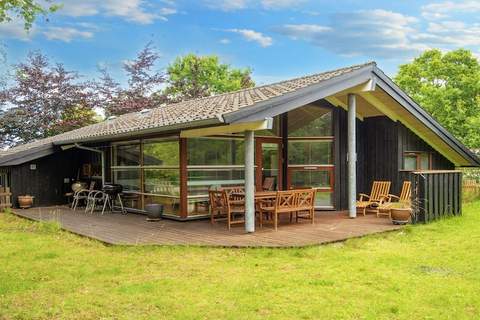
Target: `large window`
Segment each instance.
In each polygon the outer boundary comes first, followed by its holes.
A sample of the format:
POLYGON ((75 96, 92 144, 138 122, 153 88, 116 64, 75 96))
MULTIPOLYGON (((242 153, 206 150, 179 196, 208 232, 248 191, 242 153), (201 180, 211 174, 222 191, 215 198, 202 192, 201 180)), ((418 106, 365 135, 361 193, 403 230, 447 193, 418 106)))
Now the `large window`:
POLYGON ((243 138, 235 138, 231 137, 225 138, 215 138, 192 138, 187 140, 188 178, 187 182, 188 190, 188 215, 199 215, 208 214, 208 190, 211 188, 244 184, 244 147, 243 138))
POLYGON ((309 105, 289 112, 288 117, 288 183, 290 188, 296 188, 309 187, 316 188, 317 192, 315 203, 317 207, 328 208, 333 207, 333 190, 334 172, 332 120, 331 110, 317 106, 309 105))
POLYGON ((427 152, 406 152, 404 153, 403 164, 403 169, 409 171, 423 170, 427 170, 431 169, 431 154, 427 152))
POLYGON ((124 201, 126 206, 130 208, 143 210, 146 204, 153 203, 164 204, 164 213, 167 214, 179 215, 180 192, 179 189, 180 184, 179 171, 179 142, 177 137, 173 138, 153 139, 116 144, 113 146, 112 159, 112 175, 115 183, 121 184, 124 188, 124 201))

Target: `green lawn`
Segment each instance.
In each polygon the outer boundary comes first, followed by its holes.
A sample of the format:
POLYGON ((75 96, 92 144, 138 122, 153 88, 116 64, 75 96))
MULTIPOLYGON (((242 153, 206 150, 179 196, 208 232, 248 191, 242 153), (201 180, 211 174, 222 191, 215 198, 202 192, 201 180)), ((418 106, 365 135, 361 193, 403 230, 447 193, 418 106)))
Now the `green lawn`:
POLYGON ((465 319, 480 318, 480 201, 465 206, 463 217, 449 219, 432 224, 409 227, 403 231, 351 240, 344 243, 300 249, 228 249, 185 247, 112 247, 58 230, 55 224, 29 222, 8 214, 0 214, 0 319, 214 319, 465 319))

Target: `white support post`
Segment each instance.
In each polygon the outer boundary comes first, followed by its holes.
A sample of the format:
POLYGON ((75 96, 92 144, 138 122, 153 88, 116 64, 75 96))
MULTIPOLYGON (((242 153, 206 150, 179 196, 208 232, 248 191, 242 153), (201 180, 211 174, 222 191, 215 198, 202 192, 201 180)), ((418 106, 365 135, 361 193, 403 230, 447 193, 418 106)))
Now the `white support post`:
POLYGON ((356 98, 355 94, 348 94, 348 161, 348 198, 349 218, 356 218, 356 162, 357 158, 356 151, 356 98))
POLYGON ((254 194, 255 190, 254 183, 254 174, 255 170, 254 165, 254 131, 250 130, 244 131, 245 147, 245 229, 247 233, 253 233, 255 230, 255 207, 254 194))

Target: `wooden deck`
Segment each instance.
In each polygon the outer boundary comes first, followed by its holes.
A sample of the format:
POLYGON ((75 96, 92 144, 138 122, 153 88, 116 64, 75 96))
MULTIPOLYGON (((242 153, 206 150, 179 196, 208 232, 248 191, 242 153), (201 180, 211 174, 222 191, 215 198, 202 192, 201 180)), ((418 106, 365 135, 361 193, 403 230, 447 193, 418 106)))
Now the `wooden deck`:
POLYGON ((401 227, 392 225, 389 219, 377 217, 373 215, 362 216, 355 219, 349 219, 345 212, 317 212, 315 224, 306 221, 290 224, 286 220, 282 220, 276 233, 271 226, 265 226, 252 234, 246 234, 242 226, 234 227, 230 232, 222 222, 212 226, 209 221, 203 220, 183 222, 168 220, 163 220, 156 222, 147 222, 144 215, 132 214, 126 215, 107 213, 103 216, 97 213, 93 214, 86 214, 81 210, 74 211, 66 207, 44 207, 46 208, 15 209, 13 213, 26 218, 41 221, 57 220, 65 230, 101 241, 108 244, 123 245, 186 245, 232 247, 294 247, 330 243, 370 234, 399 229, 401 227))

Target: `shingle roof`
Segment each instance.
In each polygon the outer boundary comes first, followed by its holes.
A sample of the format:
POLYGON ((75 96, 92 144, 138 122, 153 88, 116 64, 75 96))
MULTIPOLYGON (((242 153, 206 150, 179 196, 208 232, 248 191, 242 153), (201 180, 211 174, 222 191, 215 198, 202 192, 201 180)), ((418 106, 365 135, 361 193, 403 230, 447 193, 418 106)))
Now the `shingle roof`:
POLYGON ((90 140, 119 134, 132 133, 143 130, 152 129, 179 124, 185 124, 202 120, 215 119, 229 113, 252 106, 258 103, 290 93, 354 71, 370 65, 374 65, 375 61, 357 65, 275 83, 204 98, 190 100, 158 107, 147 113, 136 112, 123 115, 116 118, 61 134, 15 147, 1 152, 0 157, 47 146, 57 142, 79 142, 86 139, 90 140))

